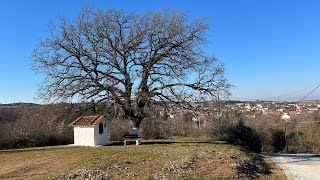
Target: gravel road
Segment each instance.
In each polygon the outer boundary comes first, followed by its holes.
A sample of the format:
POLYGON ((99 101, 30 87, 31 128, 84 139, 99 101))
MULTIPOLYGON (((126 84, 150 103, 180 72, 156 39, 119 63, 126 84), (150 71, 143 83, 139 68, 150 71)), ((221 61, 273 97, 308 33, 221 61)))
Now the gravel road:
POLYGON ((289 179, 290 180, 320 180, 320 157, 316 157, 315 155, 309 154, 292 154, 270 153, 266 154, 270 156, 271 156, 274 162, 281 168, 285 171, 285 173, 289 179))

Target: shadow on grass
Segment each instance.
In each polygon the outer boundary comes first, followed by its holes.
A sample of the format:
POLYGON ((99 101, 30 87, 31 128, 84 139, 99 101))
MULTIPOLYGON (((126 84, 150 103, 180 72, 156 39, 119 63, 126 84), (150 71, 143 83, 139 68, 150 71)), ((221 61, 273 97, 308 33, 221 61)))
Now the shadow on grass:
POLYGON ((12 153, 23 152, 40 151, 49 150, 51 151, 62 150, 74 148, 80 148, 78 147, 86 148, 86 146, 75 146, 71 145, 73 146, 67 145, 57 145, 55 146, 46 146, 36 147, 32 147, 16 149, 8 149, 0 150, 0 153, 12 153))
POLYGON ((167 139, 162 139, 160 140, 147 140, 142 142, 142 145, 146 145, 161 144, 226 144, 226 142, 224 141, 220 141, 204 140, 187 140, 181 139, 183 140, 167 139))
POLYGON ((251 153, 247 155, 251 156, 249 160, 245 160, 239 163, 237 167, 237 171, 241 174, 242 173, 246 174, 246 176, 250 179, 258 179, 260 175, 269 175, 272 173, 271 170, 270 166, 266 163, 262 155, 261 154, 251 153))
POLYGON ((167 141, 145 141, 141 143, 143 144, 141 145, 147 145, 162 144, 174 144, 179 142, 167 141))
MULTIPOLYGON (((201 144, 226 144, 226 141, 215 141, 207 139, 178 138, 176 139, 172 138, 174 139, 165 139, 147 140, 143 140, 141 144, 139 145, 154 145, 159 144, 157 145, 174 144, 201 144)), ((24 148, 12 149, 0 149, 0 153, 11 153, 29 151, 34 151, 53 150, 57 150, 69 148, 91 148, 93 147, 86 146, 66 145, 58 145, 54 146, 45 146, 24 148)), ((114 146, 124 146, 124 145, 123 141, 114 141, 112 143, 111 141, 108 145, 104 145, 101 147, 114 146)), ((136 144, 134 143, 129 145, 131 145, 131 146, 136 144)))
MULTIPOLYGON (((202 139, 178 138, 177 139, 173 138, 174 139, 162 139, 146 140, 142 140, 141 144, 139 145, 157 145, 174 144, 196 144, 226 144, 226 141, 215 141, 208 139, 202 139)), ((124 146, 124 145, 123 141, 112 141, 114 142, 109 142, 111 143, 105 146, 124 146)), ((134 143, 128 144, 131 145, 135 145, 135 141, 134 143)))

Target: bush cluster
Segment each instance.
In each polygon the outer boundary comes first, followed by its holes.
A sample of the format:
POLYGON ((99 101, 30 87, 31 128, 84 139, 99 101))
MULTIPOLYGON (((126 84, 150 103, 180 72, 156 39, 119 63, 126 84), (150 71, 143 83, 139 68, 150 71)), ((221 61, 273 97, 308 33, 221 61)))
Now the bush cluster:
POLYGON ((251 128, 243 124, 245 123, 241 120, 235 125, 233 125, 229 127, 226 131, 226 141, 232 144, 239 145, 245 148, 246 150, 254 152, 261 152, 262 147, 262 143, 260 135, 254 130, 251 128))
POLYGON ((0 135, 0 149, 29 147, 40 146, 56 145, 65 144, 69 144, 73 143, 73 135, 72 128, 67 126, 76 116, 70 104, 52 104, 54 105, 32 106, 20 106, 12 108, 0 108, 0 126, 1 130, 0 135))

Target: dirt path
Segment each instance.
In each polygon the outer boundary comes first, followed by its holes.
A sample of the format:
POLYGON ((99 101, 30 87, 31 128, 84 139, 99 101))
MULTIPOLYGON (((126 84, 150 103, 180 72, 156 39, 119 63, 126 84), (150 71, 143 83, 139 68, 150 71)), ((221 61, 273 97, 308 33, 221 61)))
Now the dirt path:
POLYGON ((266 154, 270 156, 271 156, 273 160, 279 166, 284 170, 289 180, 298 180, 302 179, 315 180, 320 180, 320 157, 315 157, 314 155, 310 154, 289 154, 271 153, 266 154))

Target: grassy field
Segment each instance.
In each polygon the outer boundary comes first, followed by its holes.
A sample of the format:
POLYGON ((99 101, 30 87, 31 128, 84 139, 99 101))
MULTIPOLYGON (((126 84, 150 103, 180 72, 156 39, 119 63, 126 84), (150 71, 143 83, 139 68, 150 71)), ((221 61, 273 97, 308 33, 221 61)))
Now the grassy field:
POLYGON ((218 178, 225 179, 286 179, 285 175, 268 159, 256 154, 248 154, 242 151, 237 147, 225 144, 196 139, 181 139, 177 140, 145 141, 142 145, 90 147, 57 146, 53 147, 34 148, 0 151, 0 179, 86 179, 84 178, 93 179, 214 179, 218 178))

